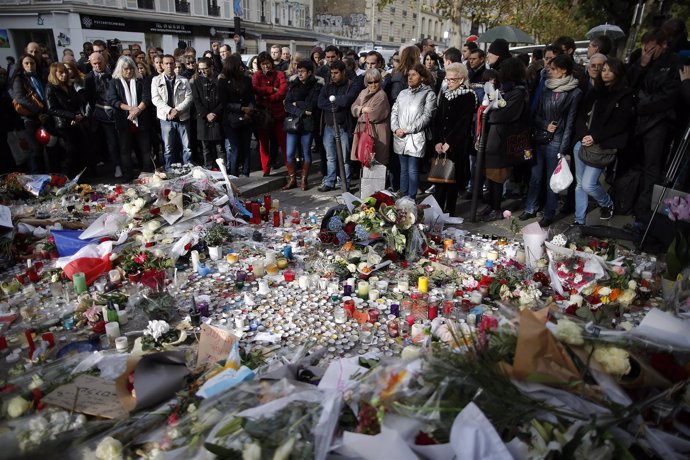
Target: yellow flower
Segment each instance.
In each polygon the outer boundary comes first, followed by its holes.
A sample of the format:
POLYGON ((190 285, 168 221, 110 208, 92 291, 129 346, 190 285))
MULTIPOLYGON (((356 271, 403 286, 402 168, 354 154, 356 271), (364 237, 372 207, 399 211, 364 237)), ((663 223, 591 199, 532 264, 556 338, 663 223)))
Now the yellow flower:
POLYGON ((628 374, 631 369, 628 352, 622 349, 615 347, 602 347, 595 349, 592 357, 601 365, 605 372, 617 376, 622 376, 628 374))
POLYGON ((582 345, 584 341, 582 334, 582 329, 573 321, 563 318, 558 321, 555 336, 561 341, 570 345, 582 345))

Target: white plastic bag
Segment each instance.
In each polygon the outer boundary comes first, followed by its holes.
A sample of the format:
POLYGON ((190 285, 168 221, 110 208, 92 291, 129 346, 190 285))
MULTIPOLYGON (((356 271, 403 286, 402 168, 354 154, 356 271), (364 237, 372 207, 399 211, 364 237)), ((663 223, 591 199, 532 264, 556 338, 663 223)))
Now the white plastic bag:
POLYGON ((559 154, 559 161, 550 179, 550 187, 554 193, 559 193, 567 189, 573 181, 573 176, 571 172, 566 158, 559 154))

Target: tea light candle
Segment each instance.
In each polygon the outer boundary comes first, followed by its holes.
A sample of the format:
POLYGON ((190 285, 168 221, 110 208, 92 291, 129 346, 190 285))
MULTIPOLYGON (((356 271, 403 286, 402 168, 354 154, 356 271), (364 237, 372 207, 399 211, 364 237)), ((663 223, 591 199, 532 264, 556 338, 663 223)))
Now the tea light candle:
POLYGON ((361 298, 366 299, 368 298, 369 294, 369 283, 366 281, 359 281, 358 286, 357 293, 361 298))
POLYGON ((285 258, 278 258, 276 262, 279 269, 283 269, 287 267, 288 265, 288 260, 285 258))
POLYGON ((494 250, 490 250, 487 254, 487 259, 492 261, 496 261, 498 258, 498 251, 494 250))
POLYGON ((388 289, 389 282, 386 280, 380 280, 376 282, 376 287, 379 292, 386 292, 388 289))
POLYGON ((127 337, 123 336, 122 336, 115 338, 115 343, 116 349, 117 351, 122 353, 127 352, 128 348, 128 341, 127 337))
POLYGON ((418 279, 418 290, 423 294, 428 292, 428 277, 424 276, 420 276, 418 279))
POLYGON ((193 271, 198 272, 200 258, 199 253, 196 249, 191 252, 191 256, 192 266, 193 271))
POLYGON ((120 328, 118 322, 107 322, 105 328, 106 334, 111 345, 115 343, 115 341, 120 335, 120 328))
POLYGON ((85 278, 85 274, 82 272, 78 272, 73 275, 73 282, 75 289, 75 291, 78 295, 87 291, 87 286, 85 278))
POLYGON ((239 259, 239 255, 236 253, 230 253, 226 255, 226 259, 228 263, 233 264, 237 263, 239 259))
POLYGON ((369 299, 373 301, 376 301, 380 296, 380 292, 376 289, 371 289, 369 292, 369 299))
POLYGON ((266 273, 269 275, 274 275, 278 273, 278 268, 277 263, 273 262, 274 263, 267 264, 266 267, 266 273))

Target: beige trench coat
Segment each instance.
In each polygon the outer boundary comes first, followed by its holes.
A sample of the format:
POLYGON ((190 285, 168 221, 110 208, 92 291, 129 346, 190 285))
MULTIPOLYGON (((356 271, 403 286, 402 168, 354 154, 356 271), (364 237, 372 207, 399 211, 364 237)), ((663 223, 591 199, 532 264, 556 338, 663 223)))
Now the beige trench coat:
POLYGON ((356 150, 359 136, 358 132, 365 129, 366 124, 365 116, 362 112, 362 108, 367 107, 373 108, 373 111, 369 113, 369 120, 372 125, 374 131, 375 147, 375 160, 382 164, 387 165, 389 161, 389 148, 391 136, 390 123, 390 106, 385 92, 379 89, 376 93, 371 93, 365 88, 359 95, 351 107, 351 112, 353 116, 357 118, 351 152, 351 159, 357 161, 356 150))

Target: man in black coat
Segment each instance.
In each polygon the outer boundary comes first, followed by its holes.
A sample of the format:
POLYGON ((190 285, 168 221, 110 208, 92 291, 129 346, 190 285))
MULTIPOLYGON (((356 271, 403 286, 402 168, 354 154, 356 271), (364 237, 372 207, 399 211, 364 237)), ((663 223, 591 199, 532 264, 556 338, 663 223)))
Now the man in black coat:
POLYGON ((672 135, 676 120, 675 106, 680 96, 680 83, 678 58, 669 48, 666 34, 660 29, 655 29, 644 34, 642 38, 642 52, 640 58, 630 66, 628 78, 638 98, 635 132, 638 139, 635 144, 643 148, 642 163, 642 181, 634 212, 637 222, 644 225, 650 218, 653 186, 662 179, 662 170, 666 157, 668 144, 672 135))
MULTIPOLYGON (((95 52, 88 58, 93 70, 86 75, 84 82, 86 104, 87 102, 86 117, 89 122, 91 141, 95 141, 89 144, 94 145, 95 149, 94 153, 107 150, 109 158, 115 168, 114 177, 119 178, 123 176, 119 156, 119 145, 113 107, 109 105, 107 91, 112 78, 111 74, 106 71, 106 62, 104 56, 99 52, 95 52)), ((99 158, 98 153, 89 158, 99 158)))
POLYGON ((197 126, 197 139, 201 141, 204 166, 208 169, 214 168, 216 158, 224 158, 223 151, 224 135, 223 137, 222 119, 223 107, 219 97, 218 86, 218 79, 213 77, 214 68, 212 60, 208 58, 201 58, 198 65, 200 76, 192 83, 192 96, 196 110, 197 126))

